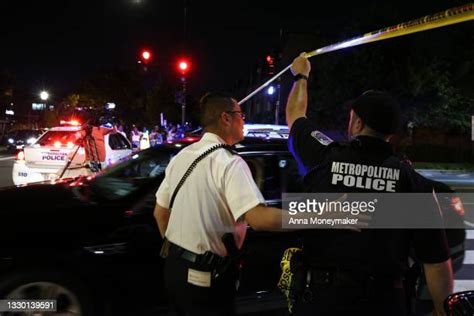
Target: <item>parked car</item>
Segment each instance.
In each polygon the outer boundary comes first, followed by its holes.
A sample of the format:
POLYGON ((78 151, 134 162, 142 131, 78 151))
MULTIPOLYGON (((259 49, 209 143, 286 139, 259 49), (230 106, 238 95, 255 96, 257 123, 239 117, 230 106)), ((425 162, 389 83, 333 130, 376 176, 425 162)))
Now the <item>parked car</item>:
POLYGON ((8 132, 4 137, 4 144, 6 147, 7 151, 14 152, 14 151, 23 149, 25 146, 33 144, 44 131, 39 129, 19 129, 21 130, 16 130, 8 132))
MULTIPOLYGON (((22 298, 27 299, 57 299, 58 312, 68 312, 77 315, 158 315, 166 312, 167 303, 162 280, 163 259, 159 255, 162 242, 153 214, 156 191, 164 177, 165 169, 170 160, 178 151, 198 139, 195 137, 161 145, 137 153, 129 160, 116 165, 94 176, 62 179, 41 184, 32 184, 0 190, 0 199, 5 206, 0 211, 0 299, 22 298)), ((286 299, 276 287, 281 273, 280 261, 285 249, 300 244, 298 232, 282 233, 253 231, 249 226, 244 248, 243 263, 239 278, 237 309, 239 313, 267 311, 272 316, 278 311, 285 315, 286 299)), ((287 149, 286 138, 278 134, 274 137, 248 137, 235 147, 249 166, 255 180, 269 206, 281 207, 281 192, 302 192, 302 181, 299 175, 297 164, 287 149)))
MULTIPOLYGON (((171 158, 188 143, 183 141, 157 147, 137 153, 132 159, 112 167, 95 176, 57 180, 54 185, 36 184, 0 190, 3 205, 11 205, 0 210, 0 240, 2 244, 0 264, 0 298, 46 298, 57 299, 59 311, 73 310, 78 315, 103 315, 109 311, 111 315, 150 315, 150 310, 158 314, 167 307, 163 288, 161 272, 163 262, 159 255, 161 240, 153 214, 155 203, 155 193, 164 176, 164 171, 171 158)), ((239 301, 239 312, 262 309, 275 310, 286 306, 286 302, 276 287, 280 273, 279 263, 284 250, 296 242, 296 236, 290 233, 276 234, 249 230, 244 258, 245 263, 240 276, 239 301)), ((281 206, 281 191, 300 190, 296 164, 287 150, 285 141, 254 138, 239 143, 237 149, 248 164, 269 205, 281 206)))
MULTIPOLYGON (((451 257, 453 272, 455 273, 462 268, 465 255, 465 249, 466 233, 463 221, 465 212, 463 203, 460 196, 449 186, 442 182, 430 179, 427 179, 430 186, 436 194, 447 230, 445 230, 451 257)), ((422 265, 421 263, 415 261, 409 273, 411 276, 415 293, 414 294, 415 301, 413 315, 422 316, 430 314, 433 309, 432 299, 427 286, 422 265)))
MULTIPOLYGON (((66 125, 51 128, 17 154, 12 171, 12 178, 15 185, 58 179, 61 175, 69 160, 72 160, 63 176, 76 176, 80 174, 85 162, 85 151, 77 135, 83 126, 66 124, 66 125)), ((128 158, 132 152, 130 142, 121 133, 113 133, 104 136, 106 155, 105 164, 101 167, 105 168, 116 163, 128 158)))

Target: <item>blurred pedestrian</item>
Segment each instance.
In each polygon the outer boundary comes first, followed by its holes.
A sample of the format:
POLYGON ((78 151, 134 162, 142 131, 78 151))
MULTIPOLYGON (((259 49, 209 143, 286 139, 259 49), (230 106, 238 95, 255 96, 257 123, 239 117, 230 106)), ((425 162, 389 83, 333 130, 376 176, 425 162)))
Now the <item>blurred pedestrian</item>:
POLYGON ((140 132, 140 137, 139 146, 140 150, 148 149, 150 146, 149 132, 148 131, 146 127, 143 127, 141 134, 140 132))
POLYGON ((132 145, 132 149, 134 150, 138 150, 140 146, 140 138, 141 134, 136 125, 134 124, 132 127, 130 134, 130 140, 132 145))

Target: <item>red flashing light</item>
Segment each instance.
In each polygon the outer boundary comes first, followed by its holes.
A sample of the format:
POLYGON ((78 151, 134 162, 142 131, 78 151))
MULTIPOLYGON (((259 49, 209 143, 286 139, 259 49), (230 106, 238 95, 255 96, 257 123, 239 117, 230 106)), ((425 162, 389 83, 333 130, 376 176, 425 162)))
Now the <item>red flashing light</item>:
POLYGON ((18 152, 15 158, 15 160, 19 161, 23 161, 25 160, 25 156, 23 151, 22 150, 18 152))
POLYGON ((64 120, 60 120, 60 125, 66 125, 75 126, 79 126, 82 124, 77 120, 70 120, 68 121, 64 120))
POLYGON ((193 137, 189 136, 184 139, 186 142, 194 142, 199 140, 201 138, 199 137, 193 137))
POLYGON ((274 59, 271 55, 267 55, 266 58, 267 63, 271 65, 273 64, 274 60, 274 59))

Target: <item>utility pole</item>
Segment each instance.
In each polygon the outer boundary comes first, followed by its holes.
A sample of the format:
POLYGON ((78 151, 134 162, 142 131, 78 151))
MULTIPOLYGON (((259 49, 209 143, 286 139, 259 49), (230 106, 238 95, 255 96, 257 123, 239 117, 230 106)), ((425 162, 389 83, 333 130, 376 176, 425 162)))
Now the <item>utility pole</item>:
POLYGON ((183 127, 185 123, 186 102, 186 78, 184 75, 181 77, 182 87, 182 99, 181 106, 182 110, 181 123, 183 127))
POLYGON ((279 125, 279 115, 280 105, 281 95, 280 90, 281 82, 281 78, 280 76, 277 80, 277 97, 275 109, 275 125, 279 125))

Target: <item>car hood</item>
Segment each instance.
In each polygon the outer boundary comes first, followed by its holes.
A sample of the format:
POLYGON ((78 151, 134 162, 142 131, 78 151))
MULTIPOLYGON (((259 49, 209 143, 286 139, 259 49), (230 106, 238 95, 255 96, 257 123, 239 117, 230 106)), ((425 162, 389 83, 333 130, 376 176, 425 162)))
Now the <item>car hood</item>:
POLYGON ((0 189, 0 199, 4 206, 0 212, 0 214, 6 212, 10 209, 14 209, 16 213, 23 212, 34 209, 38 210, 42 208, 50 209, 60 207, 63 202, 66 201, 72 206, 80 202, 76 197, 69 186, 69 182, 67 181, 60 184, 53 185, 45 183, 32 184, 19 187, 9 187, 0 189))

